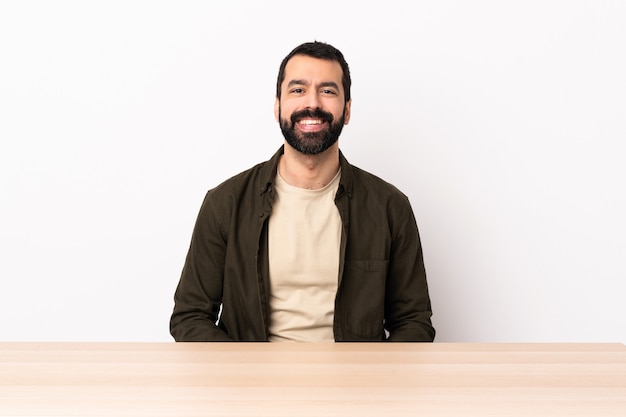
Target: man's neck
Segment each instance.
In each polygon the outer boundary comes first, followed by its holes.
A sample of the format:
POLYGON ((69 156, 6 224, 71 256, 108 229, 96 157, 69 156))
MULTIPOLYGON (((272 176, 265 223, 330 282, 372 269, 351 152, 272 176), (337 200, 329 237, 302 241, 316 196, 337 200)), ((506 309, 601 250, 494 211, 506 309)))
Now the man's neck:
POLYGON ((280 159, 278 167, 281 177, 289 184, 295 187, 307 189, 320 189, 327 185, 336 175, 339 170, 339 150, 337 142, 322 153, 314 155, 309 155, 303 154, 296 150, 286 143, 284 147, 284 153, 280 159))

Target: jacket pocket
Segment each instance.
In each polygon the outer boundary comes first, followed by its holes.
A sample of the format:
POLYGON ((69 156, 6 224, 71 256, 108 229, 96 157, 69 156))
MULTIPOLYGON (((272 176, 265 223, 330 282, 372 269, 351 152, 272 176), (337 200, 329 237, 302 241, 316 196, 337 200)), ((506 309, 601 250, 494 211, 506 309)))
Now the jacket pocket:
POLYGON ((384 310, 385 288, 388 260, 347 260, 344 269, 344 275, 341 283, 343 316, 345 321, 345 327, 349 335, 348 339, 359 340, 384 340, 384 310))

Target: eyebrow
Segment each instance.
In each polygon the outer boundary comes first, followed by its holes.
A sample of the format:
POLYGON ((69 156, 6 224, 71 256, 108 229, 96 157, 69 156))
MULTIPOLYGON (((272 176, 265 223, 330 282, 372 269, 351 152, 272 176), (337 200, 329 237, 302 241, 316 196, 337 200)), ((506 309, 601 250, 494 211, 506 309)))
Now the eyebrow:
MULTIPOLYGON (((297 85, 309 85, 310 83, 304 80, 295 79, 290 81, 289 80, 288 87, 291 87, 297 85)), ((334 82, 330 81, 326 81, 319 84, 319 87, 332 87, 338 90, 339 90, 339 86, 334 82)))

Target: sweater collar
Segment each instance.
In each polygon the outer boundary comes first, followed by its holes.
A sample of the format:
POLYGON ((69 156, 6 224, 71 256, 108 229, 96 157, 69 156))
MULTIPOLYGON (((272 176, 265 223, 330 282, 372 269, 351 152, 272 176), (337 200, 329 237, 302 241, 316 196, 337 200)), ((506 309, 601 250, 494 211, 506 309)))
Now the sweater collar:
MULTIPOLYGON (((261 177, 263 181, 261 188, 261 193, 267 192, 273 188, 277 171, 279 159, 284 152, 284 145, 282 145, 266 164, 263 165, 261 177)), ((347 193, 348 197, 352 195, 353 174, 353 167, 348 162, 341 151, 339 149, 339 158, 341 171, 341 175, 339 187, 339 192, 343 191, 347 193)))

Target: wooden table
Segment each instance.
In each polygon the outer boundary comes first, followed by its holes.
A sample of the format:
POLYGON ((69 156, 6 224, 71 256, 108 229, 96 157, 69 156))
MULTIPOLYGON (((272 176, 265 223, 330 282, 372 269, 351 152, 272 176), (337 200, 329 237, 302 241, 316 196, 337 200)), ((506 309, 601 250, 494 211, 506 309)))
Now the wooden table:
POLYGON ((23 416, 290 416, 342 417, 363 416, 594 416, 626 416, 626 346, 621 344, 343 344, 192 343, 0 343, 0 415, 23 416))

